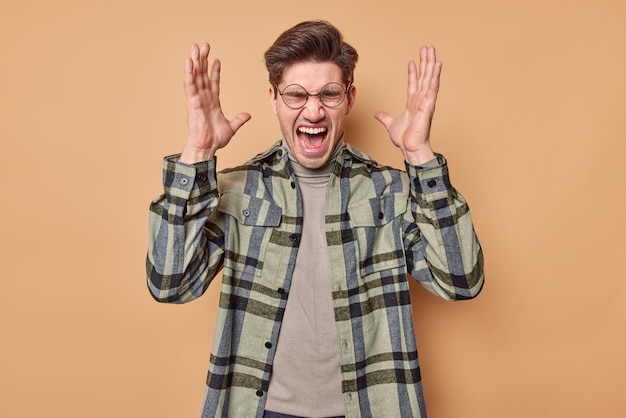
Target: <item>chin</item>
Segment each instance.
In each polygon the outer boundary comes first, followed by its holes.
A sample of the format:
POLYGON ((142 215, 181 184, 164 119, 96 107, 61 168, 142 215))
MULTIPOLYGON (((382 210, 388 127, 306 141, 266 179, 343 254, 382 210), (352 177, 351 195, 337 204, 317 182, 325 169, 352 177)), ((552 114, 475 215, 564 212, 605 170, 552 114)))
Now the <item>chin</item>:
POLYGON ((301 154, 296 156, 296 158, 299 164, 309 169, 317 169, 325 165, 328 161, 328 155, 321 155, 318 157, 309 157, 301 154))

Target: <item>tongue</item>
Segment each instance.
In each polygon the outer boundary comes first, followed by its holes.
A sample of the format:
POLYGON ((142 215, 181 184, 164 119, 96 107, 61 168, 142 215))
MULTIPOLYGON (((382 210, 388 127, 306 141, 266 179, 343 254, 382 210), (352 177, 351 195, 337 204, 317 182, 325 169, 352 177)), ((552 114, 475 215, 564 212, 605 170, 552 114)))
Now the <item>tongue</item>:
POLYGON ((308 151, 319 151, 324 145, 325 134, 302 134, 301 137, 303 143, 305 147, 308 151))
POLYGON ((307 135, 307 143, 310 147, 315 148, 317 148, 321 146, 324 138, 323 135, 318 134, 315 134, 311 135, 307 135))

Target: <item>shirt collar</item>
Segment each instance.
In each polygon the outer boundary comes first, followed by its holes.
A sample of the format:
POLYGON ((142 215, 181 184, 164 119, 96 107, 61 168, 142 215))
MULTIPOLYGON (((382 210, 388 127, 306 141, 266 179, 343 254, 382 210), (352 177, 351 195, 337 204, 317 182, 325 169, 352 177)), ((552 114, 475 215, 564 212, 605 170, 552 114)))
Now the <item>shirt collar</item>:
MULTIPOLYGON (((342 137, 341 142, 341 146, 336 154, 335 160, 342 162, 347 159, 357 160, 367 165, 371 165, 376 164, 374 160, 366 154, 357 149, 347 142, 344 142, 342 137)), ((282 139, 272 145, 269 149, 253 158, 256 161, 278 158, 289 158, 289 149, 282 139)))

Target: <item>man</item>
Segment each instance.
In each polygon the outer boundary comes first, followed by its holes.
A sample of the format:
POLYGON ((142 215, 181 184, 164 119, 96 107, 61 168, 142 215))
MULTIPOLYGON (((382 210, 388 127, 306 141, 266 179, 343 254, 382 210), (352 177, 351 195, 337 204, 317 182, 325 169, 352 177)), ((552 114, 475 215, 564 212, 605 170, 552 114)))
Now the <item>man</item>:
POLYGON ((409 63, 407 107, 397 120, 382 111, 374 116, 386 127, 394 144, 404 153, 406 172, 382 166, 344 142, 344 122, 355 102, 354 69, 358 56, 356 50, 344 41, 338 30, 325 21, 300 23, 282 34, 264 55, 270 78, 269 97, 283 135, 283 139, 242 166, 215 173, 215 152, 227 145, 237 130, 251 118, 244 112, 229 120, 222 113, 219 98, 220 64, 216 59, 208 70, 209 45, 194 46, 186 63, 185 85, 188 107, 188 137, 181 154, 164 159, 164 194, 152 203, 150 214, 150 245, 147 264, 149 289, 156 300, 183 304, 200 296, 223 267, 221 294, 202 417, 246 417, 391 417, 426 416, 409 297, 408 274, 438 296, 452 301, 476 296, 484 284, 482 254, 465 200, 450 184, 445 158, 432 152, 429 135, 442 70, 432 47, 421 49, 419 66, 409 63))

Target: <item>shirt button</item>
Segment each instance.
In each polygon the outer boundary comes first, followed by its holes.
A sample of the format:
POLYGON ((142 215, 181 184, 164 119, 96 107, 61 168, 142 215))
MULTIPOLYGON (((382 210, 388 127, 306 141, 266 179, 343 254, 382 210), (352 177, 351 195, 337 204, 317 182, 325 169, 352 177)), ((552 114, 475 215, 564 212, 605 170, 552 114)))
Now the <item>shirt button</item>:
POLYGON ((285 294, 285 289, 283 288, 279 288, 277 291, 278 293, 282 295, 285 294))
POLYGON ((293 242, 295 242, 297 239, 297 235, 295 234, 291 234, 289 237, 289 239, 293 242))
POLYGON ((257 390, 256 393, 257 396, 260 397, 264 395, 262 394, 264 394, 262 390, 257 390))
POLYGON ((436 185, 438 183, 434 180, 430 180, 427 184, 430 188, 434 188, 436 185))
POLYGON ((291 188, 294 189, 296 188, 296 186, 295 182, 292 181, 291 184, 291 188))
POLYGON ((266 348, 271 349, 272 347, 272 343, 270 342, 266 342, 265 345, 266 348))
POLYGON ((244 209, 246 210, 242 210, 244 211, 242 212, 245 217, 248 217, 250 215, 250 211, 248 209, 244 209))
POLYGON ((198 176, 198 181, 202 182, 206 182, 207 180, 207 176, 203 175, 199 175, 201 176, 198 176))
POLYGON ((188 179, 186 178, 181 178, 179 181, 180 184, 184 186, 188 184, 188 179))
POLYGON ((384 214, 381 212, 378 213, 378 218, 382 220, 384 218, 384 214))

